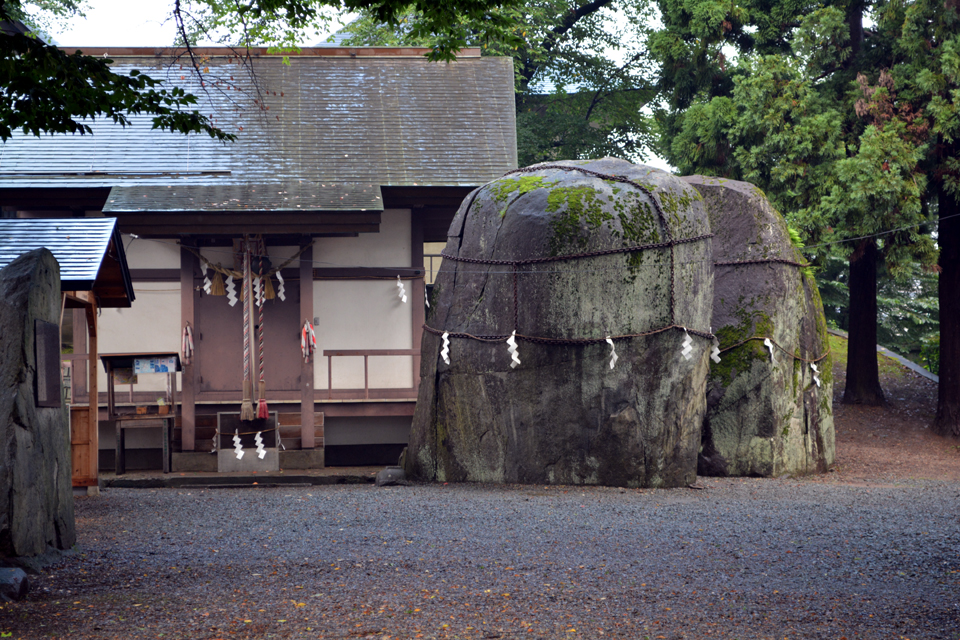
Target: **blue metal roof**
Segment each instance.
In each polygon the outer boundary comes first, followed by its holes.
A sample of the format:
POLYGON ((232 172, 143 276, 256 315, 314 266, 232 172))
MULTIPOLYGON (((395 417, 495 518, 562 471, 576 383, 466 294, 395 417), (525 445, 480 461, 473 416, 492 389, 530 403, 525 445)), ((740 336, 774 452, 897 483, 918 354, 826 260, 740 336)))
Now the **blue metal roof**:
POLYGON ((134 295, 126 260, 116 223, 116 218, 84 218, 20 219, 0 219, 0 269, 24 253, 40 248, 46 248, 54 255, 60 266, 61 289, 65 291, 88 291, 100 286, 125 289, 126 304, 122 304, 124 296, 113 293, 102 297, 102 306, 128 306, 134 295), (112 273, 108 276, 104 267, 106 262, 112 273))

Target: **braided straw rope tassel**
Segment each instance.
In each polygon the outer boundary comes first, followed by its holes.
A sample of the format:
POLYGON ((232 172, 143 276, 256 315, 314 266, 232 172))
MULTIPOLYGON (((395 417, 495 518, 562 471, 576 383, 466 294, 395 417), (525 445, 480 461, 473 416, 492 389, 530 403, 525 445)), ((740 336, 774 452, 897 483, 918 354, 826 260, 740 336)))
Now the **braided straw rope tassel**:
POLYGON ((214 274, 212 280, 209 295, 220 296, 226 296, 226 291, 222 274, 218 270, 214 270, 214 274))

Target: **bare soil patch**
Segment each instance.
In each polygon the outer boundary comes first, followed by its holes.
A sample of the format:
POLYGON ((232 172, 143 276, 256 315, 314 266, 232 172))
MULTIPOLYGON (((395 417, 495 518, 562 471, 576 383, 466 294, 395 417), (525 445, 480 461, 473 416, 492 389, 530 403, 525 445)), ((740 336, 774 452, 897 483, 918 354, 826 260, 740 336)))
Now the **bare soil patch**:
POLYGON ((833 336, 830 341, 834 355, 834 409, 837 449, 836 465, 832 473, 816 478, 822 481, 877 485, 893 484, 914 480, 934 480, 960 482, 960 439, 935 435, 930 428, 936 412, 937 383, 911 371, 885 356, 881 356, 881 385, 888 401, 887 408, 841 404, 845 381, 846 357, 846 340, 833 336))

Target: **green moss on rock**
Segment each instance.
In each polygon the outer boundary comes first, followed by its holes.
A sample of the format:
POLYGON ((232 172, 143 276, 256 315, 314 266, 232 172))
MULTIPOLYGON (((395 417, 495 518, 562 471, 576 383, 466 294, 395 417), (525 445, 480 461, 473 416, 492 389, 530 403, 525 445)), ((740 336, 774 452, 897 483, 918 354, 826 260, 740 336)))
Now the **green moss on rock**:
POLYGON ((509 178, 504 178, 492 184, 488 187, 493 198, 498 204, 503 206, 500 210, 500 218, 505 215, 510 201, 520 197, 530 192, 540 188, 549 188, 555 186, 557 182, 550 182, 544 183, 544 178, 541 176, 524 176, 515 179, 509 178))

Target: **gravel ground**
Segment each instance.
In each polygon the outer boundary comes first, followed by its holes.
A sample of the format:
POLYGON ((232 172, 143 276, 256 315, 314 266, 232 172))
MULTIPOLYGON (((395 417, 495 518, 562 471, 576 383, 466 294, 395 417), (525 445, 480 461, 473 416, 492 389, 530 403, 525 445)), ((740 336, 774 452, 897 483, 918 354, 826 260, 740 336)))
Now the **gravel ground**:
POLYGON ((34 579, 29 600, 0 607, 0 637, 119 638, 677 638, 895 638, 953 640, 960 638, 960 484, 921 480, 873 487, 791 479, 699 479, 702 490, 628 490, 604 488, 431 485, 384 488, 357 486, 230 489, 109 489, 100 497, 77 499, 79 553, 34 579))

